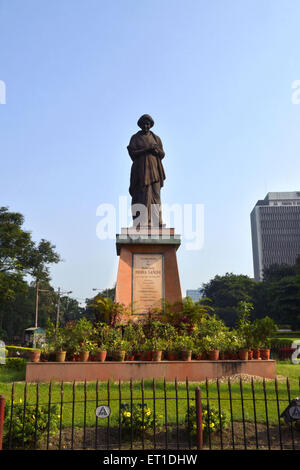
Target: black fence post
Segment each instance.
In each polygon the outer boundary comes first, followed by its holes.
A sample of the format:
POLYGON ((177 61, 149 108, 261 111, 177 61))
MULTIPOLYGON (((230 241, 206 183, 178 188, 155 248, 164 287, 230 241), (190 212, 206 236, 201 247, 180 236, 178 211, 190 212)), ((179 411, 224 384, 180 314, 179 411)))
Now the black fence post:
POLYGON ((2 395, 0 395, 0 450, 2 450, 3 429, 4 424, 5 410, 5 397, 2 395))
POLYGON ((195 391, 196 414, 197 435, 197 450, 201 450, 203 446, 203 439, 202 418, 202 412, 201 395, 201 391, 200 387, 197 387, 195 391))

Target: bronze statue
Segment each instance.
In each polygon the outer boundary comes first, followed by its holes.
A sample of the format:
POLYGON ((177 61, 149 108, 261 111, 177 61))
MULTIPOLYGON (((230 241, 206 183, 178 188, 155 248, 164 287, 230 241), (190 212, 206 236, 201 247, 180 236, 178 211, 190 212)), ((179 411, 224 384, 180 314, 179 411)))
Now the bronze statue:
MULTIPOLYGON (((127 148, 130 156, 133 162, 131 169, 130 184, 129 192, 132 197, 132 206, 139 204, 143 204, 147 209, 147 220, 145 220, 145 225, 162 226, 161 207, 160 190, 164 183, 165 175, 163 166, 161 161, 165 155, 160 137, 154 134, 150 129, 154 124, 152 117, 146 114, 139 118, 137 124, 142 129, 132 136, 129 144, 127 148)), ((133 221, 140 215, 132 207, 133 221)))

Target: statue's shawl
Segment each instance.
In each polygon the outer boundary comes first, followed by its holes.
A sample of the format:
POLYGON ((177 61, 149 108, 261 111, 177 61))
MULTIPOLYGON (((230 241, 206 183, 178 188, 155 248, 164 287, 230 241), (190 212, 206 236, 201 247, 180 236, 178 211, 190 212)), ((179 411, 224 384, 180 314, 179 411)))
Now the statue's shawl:
POLYGON ((165 178, 165 174, 161 160, 165 155, 160 137, 155 135, 151 130, 147 136, 140 131, 131 137, 130 142, 127 148, 130 156, 133 161, 131 171, 129 192, 132 196, 136 187, 146 186, 159 181, 162 188, 163 182, 165 178), (142 150, 154 145, 158 146, 159 155, 155 156, 150 153, 145 153, 137 158, 134 153, 136 150, 142 150))

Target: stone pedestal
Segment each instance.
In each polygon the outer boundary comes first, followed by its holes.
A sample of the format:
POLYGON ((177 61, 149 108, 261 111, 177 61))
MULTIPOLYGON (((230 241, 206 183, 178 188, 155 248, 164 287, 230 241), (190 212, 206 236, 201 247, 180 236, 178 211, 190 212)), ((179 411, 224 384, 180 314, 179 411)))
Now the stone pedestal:
POLYGON ((139 232, 134 228, 122 228, 121 233, 116 235, 116 245, 117 253, 120 257, 119 264, 116 287, 115 301, 124 304, 131 312, 135 316, 139 317, 146 314, 152 309, 161 307, 163 298, 170 303, 181 302, 182 297, 177 262, 176 252, 181 243, 180 236, 174 233, 174 228, 165 228, 167 227, 154 228, 142 227, 139 232))

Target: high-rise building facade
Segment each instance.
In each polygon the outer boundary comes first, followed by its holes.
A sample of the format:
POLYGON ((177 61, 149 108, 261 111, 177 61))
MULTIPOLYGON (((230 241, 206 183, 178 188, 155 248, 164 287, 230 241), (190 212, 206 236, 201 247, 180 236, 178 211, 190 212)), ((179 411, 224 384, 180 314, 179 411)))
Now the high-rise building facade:
POLYGON ((256 204, 251 213, 251 222, 254 274, 255 280, 262 280, 263 273, 263 269, 273 264, 284 264, 293 265, 296 263, 296 259, 300 254, 300 191, 298 192, 272 192, 268 193, 264 200, 259 200, 256 204))
POLYGON ((202 298, 202 294, 200 289, 187 289, 186 292, 186 297, 191 297, 194 302, 198 301, 202 298))

